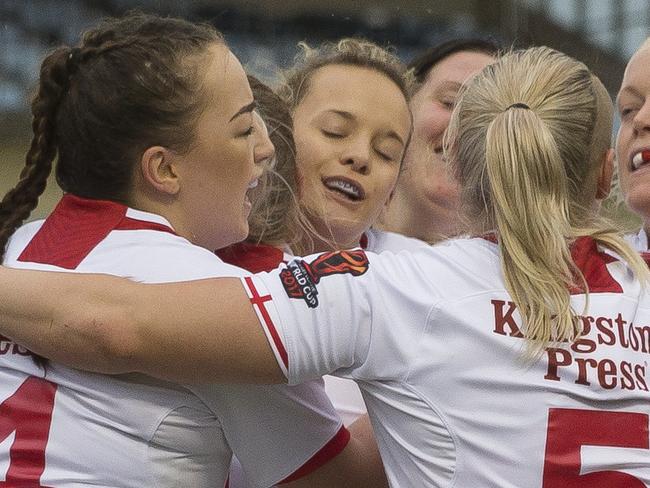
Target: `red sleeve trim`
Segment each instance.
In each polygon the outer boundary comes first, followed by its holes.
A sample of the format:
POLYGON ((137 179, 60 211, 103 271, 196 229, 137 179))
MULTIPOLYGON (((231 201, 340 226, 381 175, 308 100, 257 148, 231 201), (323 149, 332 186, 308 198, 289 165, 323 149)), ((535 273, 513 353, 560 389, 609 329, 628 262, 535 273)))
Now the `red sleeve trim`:
POLYGON ((322 466, 326 464, 332 459, 342 452, 347 445, 350 439, 350 433, 343 425, 333 438, 311 458, 292 474, 277 484, 282 484, 291 482, 301 478, 313 472, 322 466))
POLYGON ((264 321, 265 325, 271 336, 276 349, 281 358, 285 368, 288 369, 288 354, 285 348, 274 324, 270 316, 266 307, 265 302, 273 298, 269 295, 261 296, 250 277, 245 277, 245 281, 252 295, 250 301, 259 311, 264 321))

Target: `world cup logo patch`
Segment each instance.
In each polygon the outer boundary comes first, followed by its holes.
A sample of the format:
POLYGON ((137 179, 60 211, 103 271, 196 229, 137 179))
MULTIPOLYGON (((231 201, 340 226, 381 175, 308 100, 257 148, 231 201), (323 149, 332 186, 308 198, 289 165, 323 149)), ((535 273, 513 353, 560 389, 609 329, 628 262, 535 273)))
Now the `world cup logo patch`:
POLYGON ((369 269, 369 261, 364 251, 360 250, 342 251, 322 254, 310 263, 300 260, 295 260, 288 263, 287 268, 280 272, 280 278, 289 297, 303 299, 310 308, 315 308, 319 305, 317 285, 323 277, 338 274, 350 274, 354 276, 361 276, 369 269))

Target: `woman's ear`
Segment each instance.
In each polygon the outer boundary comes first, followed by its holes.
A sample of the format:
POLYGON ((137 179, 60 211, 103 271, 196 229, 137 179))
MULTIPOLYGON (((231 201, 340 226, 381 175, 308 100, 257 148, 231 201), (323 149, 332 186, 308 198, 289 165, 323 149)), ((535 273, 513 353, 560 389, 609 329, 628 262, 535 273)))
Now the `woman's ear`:
POLYGON ((146 149, 142 155, 140 163, 140 168, 142 176, 146 184, 152 189, 158 192, 169 195, 174 195, 178 193, 180 189, 180 184, 179 177, 176 170, 174 154, 167 148, 160 146, 153 146, 146 149))
POLYGON ((603 200, 610 194, 614 168, 614 150, 610 148, 606 152, 603 157, 597 183, 596 200, 603 200))

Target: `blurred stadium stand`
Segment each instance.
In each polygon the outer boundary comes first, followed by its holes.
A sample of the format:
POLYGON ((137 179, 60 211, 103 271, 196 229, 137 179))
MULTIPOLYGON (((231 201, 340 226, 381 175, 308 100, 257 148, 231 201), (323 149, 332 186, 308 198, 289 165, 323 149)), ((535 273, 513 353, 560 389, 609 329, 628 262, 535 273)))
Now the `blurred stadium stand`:
POLYGON ((0 0, 0 111, 24 110, 27 90, 35 81, 40 61, 46 50, 59 43, 75 43, 81 31, 105 15, 117 15, 134 8, 213 22, 227 37, 234 50, 247 65, 262 75, 270 75, 274 65, 286 66, 294 54, 296 41, 305 39, 312 42, 352 35, 358 35, 394 45, 402 57, 408 59, 417 51, 445 38, 475 33, 494 36, 506 42, 521 45, 545 43, 592 63, 597 71, 603 65, 602 74, 611 90, 616 86, 624 61, 647 36, 650 5, 646 0, 576 0, 408 1, 375 1, 269 0, 264 1, 226 0, 0 0))
POLYGON ((620 81, 626 60, 648 34, 650 7, 648 0, 393 0, 12 0, 0 0, 0 192, 4 193, 16 180, 29 139, 28 99, 37 79, 40 62, 47 50, 60 43, 76 43, 81 32, 102 17, 135 9, 212 22, 223 32, 232 48, 249 71, 267 80, 272 79, 277 66, 286 66, 294 56, 296 43, 302 39, 312 43, 344 36, 364 36, 385 45, 391 44, 403 59, 408 60, 417 52, 444 39, 467 35, 491 36, 509 45, 546 44, 566 52, 588 63, 614 93, 620 81))

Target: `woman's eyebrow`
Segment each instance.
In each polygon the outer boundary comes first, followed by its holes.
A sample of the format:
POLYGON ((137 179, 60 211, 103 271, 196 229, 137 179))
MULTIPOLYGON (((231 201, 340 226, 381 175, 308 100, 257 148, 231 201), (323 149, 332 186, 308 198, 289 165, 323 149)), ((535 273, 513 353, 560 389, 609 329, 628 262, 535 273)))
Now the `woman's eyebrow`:
POLYGON ((229 122, 231 122, 236 118, 241 115, 252 112, 256 107, 256 102, 254 101, 239 109, 230 119, 229 122))
POLYGON ((641 99, 643 98, 643 95, 638 91, 634 88, 629 86, 626 86, 621 89, 618 93, 615 100, 615 104, 617 105, 619 104, 621 95, 626 94, 631 94, 631 95, 641 99))
POLYGON ((340 116, 346 119, 347 120, 352 120, 355 118, 353 114, 347 111, 335 109, 329 109, 324 112, 325 113, 332 113, 340 116))

